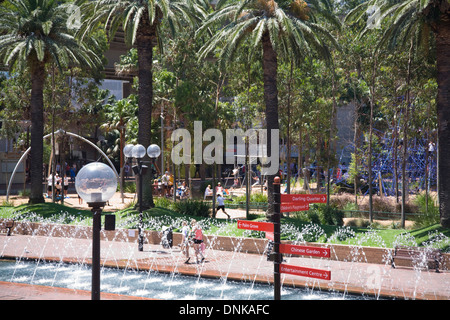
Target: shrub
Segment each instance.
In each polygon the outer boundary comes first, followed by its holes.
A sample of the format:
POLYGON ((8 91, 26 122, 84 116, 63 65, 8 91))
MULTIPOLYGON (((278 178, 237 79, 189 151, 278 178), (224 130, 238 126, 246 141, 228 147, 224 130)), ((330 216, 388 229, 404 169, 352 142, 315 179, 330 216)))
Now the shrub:
MULTIPOLYGON (((385 197, 373 196, 372 199, 372 207, 373 211, 380 212, 388 212, 388 213, 392 212, 396 212, 395 204, 387 198, 385 197)), ((369 203, 370 202, 366 201, 360 205, 360 209, 364 211, 369 211, 369 203)))
POLYGON ((8 200, 10 201, 4 200, 2 202, 2 206, 5 207, 13 207, 15 206, 14 201, 8 200))
POLYGON ((18 196, 21 197, 29 197, 31 192, 31 191, 27 189, 25 190, 19 190, 18 192, 18 196))
POLYGON ((209 217, 210 211, 210 206, 206 203, 202 201, 196 200, 186 200, 184 201, 180 201, 172 203, 172 209, 178 213, 188 215, 200 217, 209 217))
POLYGON ((354 231, 349 227, 338 227, 331 237, 326 241, 331 242, 336 240, 340 241, 344 241, 348 239, 349 238, 355 238, 356 235, 354 231))
MULTIPOLYGON (((337 208, 333 206, 328 206, 321 204, 314 204, 310 206, 311 217, 315 218, 314 213, 314 211, 319 218, 319 224, 333 225, 342 226, 343 224, 343 219, 344 215, 343 211, 342 211, 337 208)), ((312 221, 314 223, 318 223, 313 221, 312 221)))
POLYGON ((323 229, 317 225, 313 223, 311 223, 303 227, 300 233, 301 238, 300 240, 308 242, 317 242, 325 233, 323 229))
POLYGON ((354 218, 356 219, 351 219, 347 221, 346 226, 353 227, 363 228, 367 228, 370 226, 370 222, 368 219, 358 218, 354 218))
POLYGON ((311 221, 309 217, 308 216, 308 212, 306 211, 298 211, 300 212, 295 212, 293 213, 293 217, 297 222, 299 224, 303 223, 304 224, 305 224, 311 221))
POLYGON ((188 215, 200 217, 209 217, 210 213, 210 206, 205 202, 201 200, 185 200, 174 202, 164 197, 157 197, 159 198, 154 198, 154 202, 156 207, 158 207, 172 210, 176 212, 184 215, 188 215))
POLYGON ((354 195, 342 193, 337 196, 331 196, 330 199, 330 205, 341 209, 348 208, 347 210, 358 210, 358 208, 354 209, 354 208, 358 206, 354 203, 355 199, 354 195))
POLYGON ((425 193, 417 196, 414 203, 418 206, 418 210, 419 214, 414 218, 416 227, 424 227, 440 223, 439 207, 435 205, 435 199, 428 194, 428 212, 426 206, 427 195, 425 193))
MULTIPOLYGON (((129 193, 136 193, 136 183, 134 182, 129 181, 125 181, 123 188, 124 192, 129 193)), ((118 187, 119 189, 119 185, 118 183, 118 187)))
MULTIPOLYGON (((259 193, 255 193, 250 195, 250 202, 260 202, 267 203, 268 200, 267 195, 259 193)), ((244 195, 234 198, 234 201, 237 202, 245 202, 246 200, 246 196, 244 193, 244 195)))
POLYGON ((314 210, 309 210, 307 214, 307 216, 310 222, 314 224, 320 224, 320 218, 318 212, 314 210))
POLYGON ((268 200, 268 199, 267 195, 260 193, 253 193, 255 194, 251 194, 250 200, 252 201, 250 202, 267 202, 268 200))
POLYGON ((155 197, 153 198, 155 206, 158 207, 167 209, 171 209, 172 201, 164 197, 155 197))

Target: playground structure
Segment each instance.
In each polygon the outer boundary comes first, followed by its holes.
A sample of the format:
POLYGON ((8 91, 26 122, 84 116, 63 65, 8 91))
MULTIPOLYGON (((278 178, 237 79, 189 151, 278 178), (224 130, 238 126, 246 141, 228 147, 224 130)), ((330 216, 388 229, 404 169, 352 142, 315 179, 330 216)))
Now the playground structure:
MULTIPOLYGON (((372 167, 372 180, 373 192, 381 196, 396 196, 396 189, 401 195, 403 146, 402 140, 396 142, 392 135, 393 130, 387 131, 374 130, 374 146, 372 152, 373 156, 372 167), (395 176, 395 155, 397 164, 397 180, 395 176), (398 148, 396 154, 394 148, 398 148)), ((408 184, 407 189, 409 193, 418 193, 426 188, 430 191, 437 186, 437 144, 431 139, 424 137, 409 137, 408 142, 406 168, 406 180, 408 184)), ((331 183, 347 190, 354 190, 353 182, 349 177, 349 164, 342 161, 345 154, 353 154, 355 150, 354 144, 349 144, 340 151, 338 168, 330 168, 331 183)), ((359 177, 361 182, 360 186, 364 195, 369 193, 368 183, 369 179, 367 162, 368 142, 364 141, 359 154, 359 177)), ((309 172, 309 177, 299 172, 291 174, 291 192, 295 192, 294 187, 300 176, 308 179, 307 188, 317 177, 317 168, 315 164, 303 169, 309 172)), ((245 188, 247 176, 244 163, 225 173, 226 178, 237 177, 238 183, 237 188, 245 188)), ((249 165, 250 173, 250 188, 258 176, 249 165)), ((227 178, 224 187, 230 187, 233 180, 227 178)), ((326 177, 322 175, 322 183, 326 183, 326 177)), ((250 164, 257 163, 250 160, 250 164)), ((258 187, 262 184, 258 183, 258 187)))
MULTIPOLYGON (((401 195, 402 173, 403 143, 401 139, 396 142, 393 136, 393 129, 384 131, 374 130, 372 154, 372 182, 373 192, 381 196, 396 196, 396 189, 401 195), (395 179, 395 164, 396 160, 397 174, 397 179, 395 179)), ((434 133, 431 138, 420 134, 415 137, 409 137, 408 142, 406 168, 407 193, 417 193, 424 190, 435 190, 437 183, 437 155, 438 149, 434 133)), ((343 162, 344 155, 352 154, 356 151, 354 144, 350 144, 343 148, 338 156, 339 163, 338 168, 330 168, 331 183, 348 190, 354 190, 353 182, 349 177, 349 168, 351 164, 343 162)), ((368 194, 368 183, 369 179, 367 162, 368 148, 368 141, 363 141, 359 154, 359 177, 361 182, 360 186, 363 194, 368 194)), ((301 174, 301 170, 291 173, 291 192, 295 192, 294 187, 300 176, 308 180, 306 184, 310 193, 309 186, 317 177, 318 169, 314 164, 303 169, 303 173, 309 170, 309 176, 301 174)), ((226 174, 227 178, 238 177, 238 188, 245 187, 247 176, 245 172, 245 164, 236 166, 226 174)), ((251 186, 258 175, 249 165, 251 186)), ((326 184, 326 177, 322 175, 322 184, 326 184)), ((286 177, 285 167, 282 176, 286 177)), ((250 160, 250 164, 257 163, 250 160)), ((230 187, 226 183, 225 188, 230 187)))
MULTIPOLYGON (((403 145, 401 140, 395 146, 395 141, 392 136, 392 131, 388 131, 382 132, 374 129, 376 138, 373 140, 377 145, 373 149, 372 174, 373 191, 382 196, 396 196, 396 189, 401 194, 403 149, 403 145), (397 179, 395 179, 395 160, 397 163, 397 179), (397 148, 396 159, 394 148, 397 148)), ((431 139, 426 139, 426 137, 410 137, 408 140, 406 170, 406 180, 408 184, 407 189, 409 193, 416 193, 427 188, 429 192, 437 183, 437 156, 438 148, 436 143, 431 139)), ((332 172, 333 182, 344 187, 353 188, 353 183, 349 183, 348 178, 349 165, 340 163, 339 167, 332 172)), ((369 180, 367 162, 368 144, 366 140, 359 154, 361 159, 359 167, 359 172, 361 180, 367 185, 369 180)), ((348 145, 341 151, 340 160, 345 152, 354 153, 355 148, 354 145, 348 145)), ((368 188, 364 191, 364 195, 368 193, 368 188)))
MULTIPOLYGON (((59 129, 53 133, 57 136, 60 135, 67 135, 75 137, 81 140, 95 148, 105 159, 111 167, 113 170, 118 180, 121 181, 119 178, 119 175, 116 170, 110 159, 108 157, 100 148, 90 141, 74 133, 68 132, 61 129, 59 129)), ((25 159, 31 150, 30 146, 22 155, 13 170, 11 176, 9 180, 6 197, 6 201, 8 201, 11 187, 15 175, 18 167, 21 162, 25 159)), ((43 139, 46 139, 52 136, 51 132, 43 137, 43 139)), ((122 186, 120 186, 121 191, 122 193, 122 186)))

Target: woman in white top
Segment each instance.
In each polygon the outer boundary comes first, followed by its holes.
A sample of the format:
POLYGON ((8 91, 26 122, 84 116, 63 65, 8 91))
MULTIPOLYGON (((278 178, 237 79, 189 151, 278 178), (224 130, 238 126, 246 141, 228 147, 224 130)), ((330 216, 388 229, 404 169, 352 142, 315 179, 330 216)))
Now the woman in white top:
POLYGON ((208 186, 205 190, 204 196, 204 200, 205 200, 207 196, 212 196, 213 192, 212 193, 211 187, 209 184, 208 186))
POLYGON ((67 198, 67 195, 69 183, 69 178, 66 174, 66 176, 64 176, 64 197, 67 198))
POLYGON ((182 224, 183 226, 181 231, 182 235, 181 249, 185 256, 187 260, 185 261, 186 265, 188 263, 190 259, 189 254, 189 239, 190 229, 187 222, 183 220, 182 224))
MULTIPOLYGON (((48 184, 47 195, 48 198, 52 197, 52 192, 53 178, 52 174, 50 174, 47 179, 48 184)), ((56 177, 55 179, 55 185, 56 183, 56 177)))
POLYGON ((220 182, 218 182, 218 184, 216 188, 216 194, 223 194, 223 188, 220 182))
MULTIPOLYGON (((60 193, 61 185, 61 178, 60 178, 58 173, 56 173, 54 177, 54 184, 56 188, 55 191, 56 189, 55 195, 57 195, 60 193)), ((47 179, 48 185, 48 197, 51 197, 52 195, 53 177, 53 176, 51 173, 47 179)))
POLYGON ((168 183, 169 185, 170 176, 168 171, 167 170, 163 176, 162 175, 161 181, 164 190, 165 196, 169 196, 169 188, 168 183))

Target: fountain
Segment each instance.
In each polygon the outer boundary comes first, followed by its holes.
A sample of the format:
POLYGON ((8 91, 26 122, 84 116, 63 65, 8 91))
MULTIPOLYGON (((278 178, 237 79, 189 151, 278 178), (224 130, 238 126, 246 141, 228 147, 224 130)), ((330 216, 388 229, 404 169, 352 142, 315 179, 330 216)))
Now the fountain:
MULTIPOLYGON (((181 235, 174 233, 175 246, 167 250, 160 245, 160 235, 158 231, 146 232, 144 251, 138 251, 136 231, 119 227, 114 231, 102 230, 101 275, 101 291, 136 296, 164 299, 252 299, 273 299, 273 262, 267 261, 266 248, 269 240, 261 238, 232 237, 208 235, 205 263, 199 264, 184 264, 184 257, 178 245, 181 235)), ((350 246, 340 246, 329 243, 319 244, 307 244, 329 247, 333 259, 326 259, 285 255, 285 263, 332 271, 332 280, 328 281, 282 274, 281 279, 281 299, 381 299, 387 297, 397 299, 450 299, 450 275, 447 270, 437 274, 424 268, 418 261, 413 268, 391 268, 389 261, 391 252, 374 230, 357 238, 357 243, 350 246), (379 248, 368 248, 363 245, 368 239, 379 244, 379 248)), ((54 219, 42 219, 32 214, 20 215, 29 217, 24 221, 16 223, 12 236, 0 236, 0 257, 11 259, 0 263, 0 281, 19 282, 91 290, 89 281, 92 245, 90 223, 91 219, 76 219, 61 212, 55 222, 78 220, 76 224, 71 226, 55 223, 54 219)), ((292 244, 304 244, 323 236, 324 232, 318 225, 309 224, 299 228, 289 225, 282 225, 282 232, 292 244)), ((184 218, 163 217, 149 219, 144 226, 145 229, 162 230, 162 226, 180 227, 184 218)), ((329 239, 355 238, 350 228, 341 227, 329 239)), ((407 235, 400 235, 395 241, 399 244, 408 244, 412 239, 407 235)), ((230 224, 223 222, 214 226, 222 233, 230 229, 230 224)), ((441 234, 435 234, 434 242, 447 242, 450 240, 441 234)), ((201 222, 204 229, 209 229, 213 221, 208 219, 201 222)))
MULTIPOLYGON (((205 278, 188 276, 173 273, 167 274, 150 271, 123 270, 111 268, 103 268, 101 276, 102 280, 101 291, 133 296, 171 300, 262 300, 272 299, 273 293, 273 286, 266 284, 242 282, 223 279, 216 280, 205 278)), ((0 281, 16 282, 60 287, 73 289, 90 290, 90 280, 91 272, 90 267, 83 264, 69 264, 49 262, 42 262, 38 267, 36 262, 23 261, 19 263, 12 260, 5 260, 0 262, 0 281)), ((282 293, 284 300, 304 300, 313 299, 317 300, 344 299, 344 295, 338 292, 316 292, 306 289, 284 287, 282 293)), ((361 300, 368 298, 363 296, 353 296, 349 299, 361 300)))

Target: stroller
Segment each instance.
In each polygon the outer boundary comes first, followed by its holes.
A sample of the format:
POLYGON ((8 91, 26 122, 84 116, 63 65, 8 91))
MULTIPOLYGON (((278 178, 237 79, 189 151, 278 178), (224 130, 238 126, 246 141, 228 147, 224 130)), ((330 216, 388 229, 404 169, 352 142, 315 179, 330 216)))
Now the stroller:
POLYGON ((167 249, 172 248, 173 244, 173 230, 172 226, 168 227, 164 226, 166 227, 163 227, 162 232, 161 245, 165 248, 167 249))

